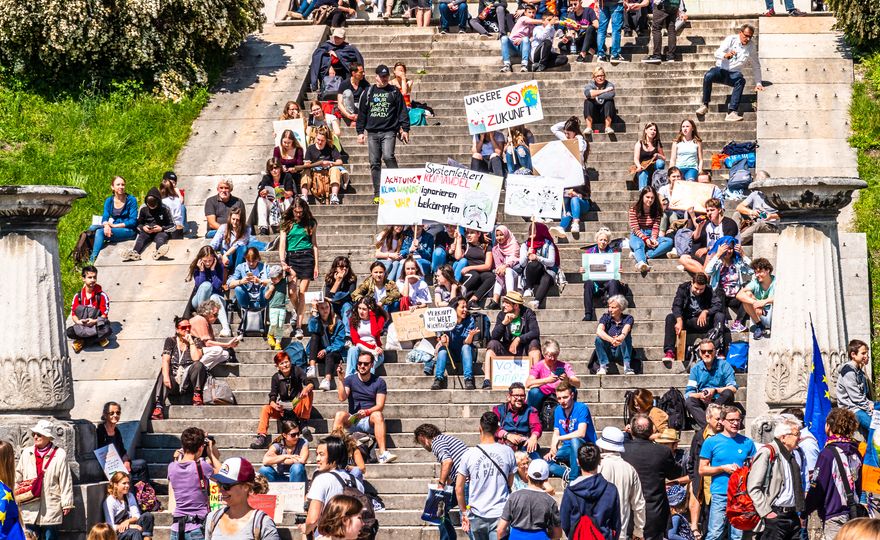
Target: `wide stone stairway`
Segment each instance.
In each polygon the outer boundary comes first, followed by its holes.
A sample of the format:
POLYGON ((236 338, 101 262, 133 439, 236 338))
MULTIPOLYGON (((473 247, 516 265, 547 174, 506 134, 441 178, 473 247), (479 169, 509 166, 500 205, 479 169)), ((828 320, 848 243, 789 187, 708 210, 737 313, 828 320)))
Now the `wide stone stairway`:
MULTIPOLYGON (((652 260, 653 270, 643 277, 628 256, 622 257, 622 278, 632 291, 629 311, 636 320, 633 332, 637 375, 623 376, 620 364, 605 376, 590 375, 586 365, 592 353, 596 322, 582 322, 581 246, 593 242, 593 232, 606 225, 617 239, 627 234, 627 211, 637 193, 627 169, 632 161, 633 147, 645 122, 656 122, 668 157, 681 120, 695 117, 703 74, 713 63, 712 53, 723 38, 733 33, 746 19, 692 20, 679 36, 680 61, 658 65, 641 64, 648 52, 647 38, 624 38, 623 54, 629 62, 605 66, 609 78, 616 86, 619 117, 614 135, 594 134, 588 166, 595 171, 592 187, 593 199, 599 209, 582 218, 581 231, 560 241, 561 259, 569 283, 561 295, 554 291, 538 314, 542 338, 555 338, 562 346, 561 358, 572 363, 583 384, 578 397, 589 405, 598 430, 608 425, 621 426, 625 391, 643 386, 660 395, 671 387, 683 389, 687 381, 682 364, 662 362, 663 323, 677 285, 689 277, 676 268, 677 260, 652 260)), ((464 115, 463 96, 533 78, 538 81, 545 119, 529 125, 539 143, 554 140, 549 127, 573 115, 582 117, 583 88, 595 63, 573 64, 560 71, 502 74, 498 41, 481 39, 476 34, 438 34, 436 28, 424 29, 375 25, 349 27, 347 39, 363 52, 370 81, 376 64, 405 62, 415 83, 412 99, 429 104, 436 113, 429 126, 412 128, 410 145, 397 144, 400 167, 420 167, 427 161, 443 163, 450 157, 467 165, 472 148, 464 115)), ((422 365, 406 363, 405 352, 387 353, 382 373, 389 387, 385 416, 389 419, 390 449, 399 457, 394 464, 368 464, 366 478, 377 488, 388 509, 379 515, 382 538, 437 538, 436 528, 419 521, 427 486, 440 471, 432 455, 413 443, 412 429, 428 421, 472 444, 477 441, 477 420, 482 413, 506 398, 503 391, 463 391, 460 378, 450 377, 448 390, 429 391, 432 378, 422 374, 422 365)), ((264 451, 249 449, 261 407, 267 400, 270 377, 275 371, 270 350, 260 339, 246 338, 238 350, 238 363, 215 369, 231 384, 239 404, 234 406, 171 406, 167 420, 151 422, 151 429, 142 436, 140 455, 148 461, 153 479, 163 479, 181 430, 196 424, 214 435, 224 457, 241 455, 259 464, 264 451)), ((349 154, 352 185, 341 206, 312 206, 318 222, 319 270, 323 277, 335 255, 349 255, 358 276, 365 276, 373 259, 376 211, 372 198, 366 145, 357 145, 355 129, 343 128, 342 144, 349 154)), ((697 123, 703 142, 705 163, 729 141, 756 139, 755 95, 748 90, 740 110, 746 119, 738 123, 724 123, 726 88, 717 87, 709 115, 697 123)), ((311 423, 317 437, 326 432, 335 412, 342 407, 334 392, 317 392, 311 423)), ((503 206, 497 216, 521 241, 527 237, 527 221, 503 214, 503 206)), ((159 514, 157 538, 166 538, 170 514, 159 514)), ((261 156, 242 156, 260 165, 272 154, 269 145, 261 156)), ((285 533, 298 538, 291 515, 284 518, 285 533)), ((278 260, 274 253, 264 253, 264 260, 278 260)), ((540 440, 545 447, 551 439, 547 432, 540 440)), ((745 402, 744 389, 736 397, 745 402)))

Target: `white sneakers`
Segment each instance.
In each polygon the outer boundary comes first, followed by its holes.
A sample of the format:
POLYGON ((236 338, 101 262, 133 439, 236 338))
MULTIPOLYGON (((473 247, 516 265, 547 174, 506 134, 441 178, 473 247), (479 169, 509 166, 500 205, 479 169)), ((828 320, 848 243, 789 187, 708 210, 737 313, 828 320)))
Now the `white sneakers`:
POLYGON ((726 115, 725 120, 727 122, 734 122, 741 121, 744 119, 743 118, 740 114, 735 111, 731 111, 726 115))
POLYGON ((323 391, 330 391, 331 389, 331 384, 330 380, 325 378, 321 381, 319 385, 319 389, 323 391))
POLYGON ((309 378, 317 378, 317 371, 315 367, 316 366, 308 366, 306 370, 306 377, 309 378))
POLYGON ((696 115, 701 116, 705 115, 708 113, 709 109, 707 105, 703 104, 695 111, 696 115))
POLYGON ((394 462, 398 457, 387 450, 377 457, 380 464, 385 464, 394 462))
POLYGON ((170 244, 166 243, 161 246, 154 251, 153 255, 153 259, 156 260, 166 256, 170 248, 170 244))
POLYGON ((607 373, 607 367, 603 365, 599 365, 601 366, 599 367, 596 374, 599 375, 606 375, 607 373))
POLYGON ((650 267, 647 263, 643 261, 644 262, 638 262, 636 265, 636 269, 640 272, 645 273, 649 271, 650 267))
POLYGON ((141 255, 136 251, 131 249, 126 252, 121 257, 123 262, 133 261, 137 261, 141 260, 141 255))

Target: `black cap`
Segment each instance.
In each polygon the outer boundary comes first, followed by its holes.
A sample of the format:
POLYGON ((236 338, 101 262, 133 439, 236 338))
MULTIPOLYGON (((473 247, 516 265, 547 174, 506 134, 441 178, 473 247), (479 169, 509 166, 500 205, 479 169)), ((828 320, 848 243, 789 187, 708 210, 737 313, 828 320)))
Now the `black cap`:
POLYGON ((376 69, 375 73, 378 75, 383 76, 390 76, 390 72, 389 67, 383 64, 380 64, 376 69))
POLYGON ((177 182, 178 179, 176 173, 172 171, 166 171, 163 176, 163 180, 168 179, 177 182))

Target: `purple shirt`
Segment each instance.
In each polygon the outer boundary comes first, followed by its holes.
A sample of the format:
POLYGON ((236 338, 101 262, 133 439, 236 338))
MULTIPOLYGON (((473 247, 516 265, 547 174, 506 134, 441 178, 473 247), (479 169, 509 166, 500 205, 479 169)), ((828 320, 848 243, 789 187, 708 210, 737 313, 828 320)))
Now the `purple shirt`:
MULTIPOLYGON (((537 379, 541 379, 549 377, 554 374, 559 374, 561 369, 568 377, 573 377, 574 373, 570 364, 557 360, 552 371, 547 367, 546 363, 542 360, 533 366, 530 370, 530 374, 537 379)), ((546 395, 552 394, 561 381, 557 381, 539 386, 539 390, 546 395)))
MULTIPOLYGON (((195 468, 194 462, 189 461, 185 462, 173 462, 168 465, 167 476, 173 491, 176 505, 172 517, 193 516, 198 516, 204 519, 209 511, 208 490, 201 490, 198 473, 195 468)), ((212 467, 205 459, 200 460, 206 483, 214 472, 212 467)), ((199 524, 188 523, 185 530, 189 531, 199 528, 199 524)))

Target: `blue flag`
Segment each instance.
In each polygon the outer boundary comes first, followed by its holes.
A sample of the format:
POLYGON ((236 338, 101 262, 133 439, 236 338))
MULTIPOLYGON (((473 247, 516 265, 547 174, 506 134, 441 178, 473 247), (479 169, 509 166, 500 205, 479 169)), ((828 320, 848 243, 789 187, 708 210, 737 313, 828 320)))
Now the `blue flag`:
POLYGON ((813 358, 808 385, 804 417, 806 426, 815 437, 820 448, 824 447, 826 439, 825 426, 826 420, 831 408, 831 404, 827 377, 825 373, 823 361, 814 329, 811 322, 811 328, 813 347, 813 358))
POLYGON ((19 521, 19 511, 11 490, 4 484, 0 481, 0 539, 5 540, 25 540, 25 536, 19 521))

